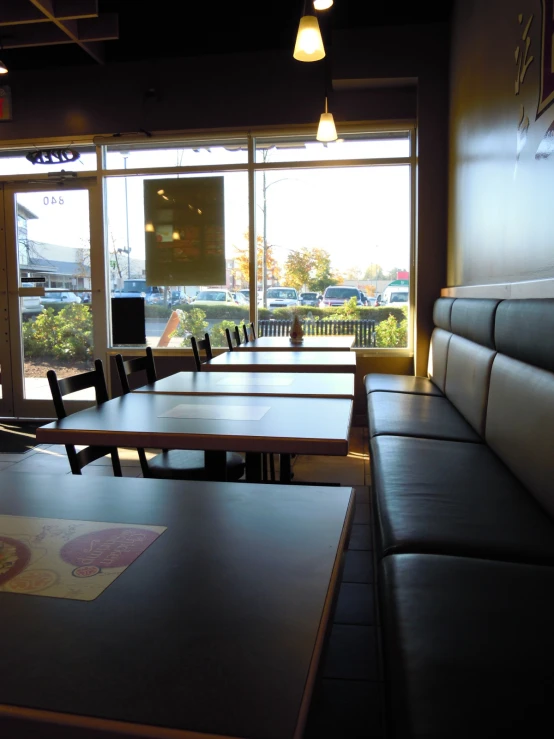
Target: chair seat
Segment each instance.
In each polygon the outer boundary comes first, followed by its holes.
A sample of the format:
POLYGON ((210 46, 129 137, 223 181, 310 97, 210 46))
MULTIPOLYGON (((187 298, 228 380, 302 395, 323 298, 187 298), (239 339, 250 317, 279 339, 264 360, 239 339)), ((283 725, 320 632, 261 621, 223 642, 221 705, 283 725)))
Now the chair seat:
MULTIPOLYGON (((148 461, 149 477, 158 479, 207 480, 211 479, 209 470, 205 466, 204 452, 200 450, 171 450, 160 453, 148 461)), ((226 455, 227 481, 238 481, 245 472, 245 462, 240 454, 229 451, 226 455)))

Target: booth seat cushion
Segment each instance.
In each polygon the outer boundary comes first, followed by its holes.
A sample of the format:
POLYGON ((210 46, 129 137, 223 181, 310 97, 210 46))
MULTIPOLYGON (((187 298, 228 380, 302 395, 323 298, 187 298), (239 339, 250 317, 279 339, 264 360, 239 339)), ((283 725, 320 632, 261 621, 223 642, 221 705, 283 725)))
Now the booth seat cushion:
POLYGON ((492 365, 495 355, 494 351, 459 336, 453 335, 449 345, 445 389, 445 394, 463 416, 480 435, 484 437, 487 400, 492 365))
POLYGON ((376 436, 371 441, 372 470, 375 494, 373 500, 376 508, 377 536, 376 550, 379 557, 400 552, 442 554, 530 563, 554 565, 554 523, 505 466, 485 444, 464 444, 442 440, 387 436, 376 436))
POLYGON ((451 332, 486 347, 495 349, 494 332, 496 310, 501 301, 497 299, 479 298, 473 298, 467 299, 459 298, 454 300, 451 311, 451 332))
POLYGON ((432 381, 425 377, 396 375, 390 374, 371 373, 365 376, 365 387, 367 393, 378 391, 442 396, 441 392, 438 388, 432 381))
POLYGON ((407 436, 443 439, 468 442, 480 442, 481 438, 456 410, 449 400, 443 397, 389 392, 370 392, 367 401, 370 436, 382 435, 407 436))
POLYGON ((486 427, 486 442, 550 515, 554 518, 554 374, 503 355, 498 354, 494 360, 491 374, 486 427))
POLYGON ((400 554, 381 560, 379 575, 386 678, 388 683, 388 712, 391 736, 398 739, 521 737, 544 736, 544 728, 552 725, 552 697, 554 689, 554 568, 465 558, 420 554, 400 554))

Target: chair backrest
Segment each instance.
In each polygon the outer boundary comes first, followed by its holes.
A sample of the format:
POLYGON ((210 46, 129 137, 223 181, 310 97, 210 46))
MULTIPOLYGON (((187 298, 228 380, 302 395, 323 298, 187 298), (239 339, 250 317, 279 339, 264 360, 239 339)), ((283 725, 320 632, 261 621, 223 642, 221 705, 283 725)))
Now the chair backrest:
POLYGON ((209 334, 206 332, 204 339, 198 340, 193 336, 191 338, 191 343, 197 371, 201 371, 201 365, 211 360, 213 356, 209 334), (203 360, 200 355, 201 350, 206 353, 203 360))
MULTIPOLYGON (((48 370, 47 376, 58 420, 64 419, 68 415, 64 404, 63 397, 72 393, 94 387, 97 406, 108 401, 108 391, 101 359, 95 359, 94 370, 58 380, 55 370, 48 370)), ((65 446, 72 473, 81 475, 81 469, 89 463, 107 455, 111 453, 113 470, 115 476, 122 476, 121 467, 116 447, 87 447, 77 452, 74 445, 66 444, 65 446)))
POLYGON ((234 347, 232 342, 231 333, 229 329, 230 328, 225 328, 225 332, 227 343, 229 350, 229 351, 233 351, 234 347))
POLYGON ((118 374, 122 389, 123 394, 127 394, 131 392, 129 381, 129 376, 142 372, 146 373, 145 374, 146 383, 141 384, 151 384, 155 382, 157 378, 153 353, 151 347, 146 347, 146 356, 132 359, 125 361, 120 353, 115 356, 115 360, 118 374))
POLYGON ((249 327, 250 331, 251 340, 255 340, 257 338, 256 336, 256 332, 255 327, 253 322, 251 322, 249 327))

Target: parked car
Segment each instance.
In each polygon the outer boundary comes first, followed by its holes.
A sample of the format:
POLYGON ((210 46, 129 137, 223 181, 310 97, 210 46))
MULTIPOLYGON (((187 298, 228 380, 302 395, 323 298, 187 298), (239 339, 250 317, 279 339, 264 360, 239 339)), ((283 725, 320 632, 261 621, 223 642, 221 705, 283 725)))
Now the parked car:
POLYGON ((373 307, 376 306, 377 302, 376 301, 376 297, 372 296, 367 296, 367 304, 369 307, 373 307))
POLYGON ((82 304, 91 304, 91 292, 84 292, 80 294, 82 304))
POLYGON ((41 302, 45 305, 52 303, 81 303, 81 298, 73 292, 69 291, 49 291, 41 298, 41 302))
POLYGON ((349 286, 330 286, 325 289, 323 297, 320 303, 321 308, 340 306, 342 305, 353 297, 355 297, 358 305, 362 304, 358 288, 349 286))
POLYGON ((37 315, 43 311, 43 305, 41 301, 41 297, 37 296, 26 296, 21 298, 21 315, 23 319, 29 318, 37 315))
POLYGON ((300 294, 299 301, 300 305, 303 305, 317 307, 319 304, 320 298, 318 294, 314 292, 305 292, 300 294))
POLYGON ((246 298, 242 293, 243 292, 241 292, 232 293, 233 297, 234 295, 235 302, 239 305, 248 306, 249 304, 249 299, 246 298))
POLYGON ((268 308, 287 307, 297 306, 299 303, 296 289, 289 287, 275 287, 267 289, 266 299, 268 308))
POLYGON ((211 305, 215 303, 234 304, 238 304, 229 291, 224 289, 206 289, 208 290, 199 291, 192 302, 195 305, 200 304, 211 305))
POLYGON ((375 305, 376 307, 382 305, 382 294, 377 294, 375 300, 375 305))

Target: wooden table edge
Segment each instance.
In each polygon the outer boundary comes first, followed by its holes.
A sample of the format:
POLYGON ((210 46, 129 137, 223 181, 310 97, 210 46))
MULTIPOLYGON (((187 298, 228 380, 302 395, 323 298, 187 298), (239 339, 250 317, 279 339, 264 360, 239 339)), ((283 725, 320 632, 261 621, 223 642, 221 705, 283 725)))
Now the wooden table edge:
POLYGON ((352 527, 355 510, 355 489, 350 487, 351 493, 339 542, 328 589, 310 663, 303 696, 298 717, 296 730, 293 739, 302 739, 308 715, 320 664, 320 660, 334 607, 335 597, 338 593, 344 562, 344 555, 352 527))
MULTIPOLYGON (((344 456, 348 455, 348 439, 311 440, 292 437, 273 438, 267 441, 266 437, 240 436, 216 436, 173 432, 154 434, 150 432, 118 431, 111 432, 66 428, 50 428, 38 427, 36 431, 36 438, 39 443, 121 447, 130 448, 153 448, 186 449, 220 451, 239 451, 259 453, 270 453, 344 456)), ((351 426, 352 408, 348 428, 351 426)), ((352 403, 352 399, 344 398, 352 403)))
MULTIPOLYGON (((117 735, 131 737, 138 739, 243 739, 245 738, 222 734, 208 734, 200 732, 162 727, 115 720, 97 718, 89 716, 0 704, 0 728, 3 719, 21 720, 27 724, 30 722, 34 723, 49 724, 71 728, 86 729, 90 731, 97 731, 100 739, 103 734, 110 732, 117 735)), ((23 731, 29 728, 25 724, 21 727, 23 731)), ((17 735, 12 735, 13 739, 17 739, 17 735)))

